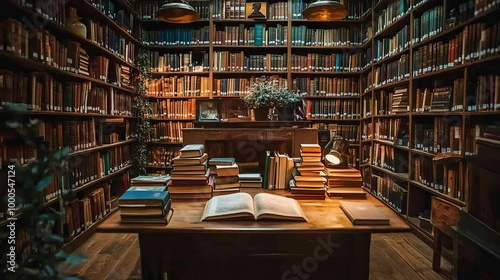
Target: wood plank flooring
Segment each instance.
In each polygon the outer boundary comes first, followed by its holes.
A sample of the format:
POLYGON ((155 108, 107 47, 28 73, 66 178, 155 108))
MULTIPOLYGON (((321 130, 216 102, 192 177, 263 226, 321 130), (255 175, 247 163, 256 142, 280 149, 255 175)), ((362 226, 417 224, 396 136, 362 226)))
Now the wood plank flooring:
MULTIPOLYGON (((141 280, 139 242, 136 234, 126 234, 96 233, 75 252, 87 258, 87 262, 76 265, 62 264, 58 267, 69 275, 79 276, 88 280, 141 280)), ((370 280, 430 280, 447 279, 446 277, 433 271, 431 267, 432 255, 432 249, 411 233, 394 233, 390 234, 373 234, 370 253, 370 280)), ((451 266, 446 260, 442 258, 442 268, 446 271, 451 271, 451 266)))

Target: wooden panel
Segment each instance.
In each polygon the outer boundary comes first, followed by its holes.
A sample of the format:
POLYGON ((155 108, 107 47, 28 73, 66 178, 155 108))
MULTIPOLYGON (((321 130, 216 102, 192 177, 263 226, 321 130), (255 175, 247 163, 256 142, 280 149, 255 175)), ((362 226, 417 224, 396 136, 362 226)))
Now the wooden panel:
POLYGON ((432 197, 431 206, 431 224, 449 236, 453 235, 452 231, 450 227, 458 224, 459 220, 459 214, 460 208, 457 206, 449 202, 437 197, 432 197))

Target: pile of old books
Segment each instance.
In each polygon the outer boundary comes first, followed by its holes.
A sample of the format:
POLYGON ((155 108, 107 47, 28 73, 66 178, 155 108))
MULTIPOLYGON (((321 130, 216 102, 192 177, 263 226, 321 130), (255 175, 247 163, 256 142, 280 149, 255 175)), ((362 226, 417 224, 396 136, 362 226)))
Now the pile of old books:
POLYGON ((240 184, 240 188, 262 188, 263 180, 263 179, 260 173, 247 173, 243 174, 238 174, 240 184))
POLYGON ((331 197, 337 197, 347 199, 366 199, 366 194, 362 188, 362 177, 360 171, 354 168, 346 166, 347 167, 329 167, 325 168, 326 172, 327 186, 327 194, 331 197))
POLYGON ((290 182, 290 188, 293 198, 298 199, 325 199, 325 187, 326 179, 323 177, 326 175, 324 171, 324 165, 321 161, 321 147, 317 144, 301 144, 300 157, 301 155, 301 162, 296 165, 296 172, 293 173, 293 178, 290 182))
POLYGON ((235 162, 234 158, 214 158, 210 160, 211 165, 215 165, 216 171, 214 178, 214 189, 213 193, 215 197, 215 195, 228 194, 233 193, 240 192, 239 171, 239 167, 235 162))
POLYGON ((209 179, 210 169, 208 166, 208 157, 203 144, 188 144, 180 149, 180 155, 173 159, 173 169, 171 173, 171 181, 168 187, 173 200, 180 199, 199 200, 197 199, 207 200, 212 197, 213 182, 209 179))
POLYGON ((139 176, 131 180, 132 185, 118 200, 119 210, 120 208, 121 223, 155 223, 166 224, 172 215, 171 208, 171 201, 169 192, 167 189, 167 184, 170 180, 170 176, 139 176))

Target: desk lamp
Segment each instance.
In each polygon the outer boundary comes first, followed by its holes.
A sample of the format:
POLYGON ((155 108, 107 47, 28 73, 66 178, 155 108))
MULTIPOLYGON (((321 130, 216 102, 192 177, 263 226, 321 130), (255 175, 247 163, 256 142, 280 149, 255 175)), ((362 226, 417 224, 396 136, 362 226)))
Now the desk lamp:
POLYGON ((334 136, 327 144, 323 152, 324 164, 328 167, 340 167, 347 166, 348 148, 348 142, 340 136, 334 136))
POLYGON ((171 0, 170 2, 163 5, 161 7, 155 14, 156 18, 163 21, 171 23, 177 23, 181 24, 184 23, 190 23, 199 20, 200 16, 194 8, 182 0, 171 0))

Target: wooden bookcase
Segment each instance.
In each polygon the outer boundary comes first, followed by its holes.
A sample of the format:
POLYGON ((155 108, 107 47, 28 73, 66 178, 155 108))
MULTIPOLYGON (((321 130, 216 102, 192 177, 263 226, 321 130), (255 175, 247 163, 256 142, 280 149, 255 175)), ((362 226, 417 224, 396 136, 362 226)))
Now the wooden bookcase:
MULTIPOLYGON (((132 166, 131 154, 134 141, 130 132, 134 118, 132 114, 132 100, 136 93, 131 78, 138 71, 134 63, 138 45, 137 13, 127 0, 111 0, 102 7, 92 0, 47 1, 7 0, 0 14, 1 31, 0 46, 0 118, 4 121, 13 117, 4 111, 7 103, 25 105, 28 109, 18 121, 28 121, 31 117, 40 120, 43 125, 38 129, 41 142, 53 149, 71 146, 71 163, 65 179, 46 188, 41 198, 47 208, 62 212, 64 217, 60 223, 54 227, 54 231, 65 238, 65 251, 72 252, 95 232, 96 225, 117 208, 112 208, 113 202, 128 186, 128 173, 132 166), (74 8, 87 28, 87 36, 81 36, 71 31, 66 23, 70 8, 74 8), (83 200, 92 199, 94 189, 102 193, 102 200, 94 200, 99 207, 92 208, 92 215, 84 215, 83 200), (74 192, 74 200, 61 207, 57 202, 61 192, 74 192)), ((13 160, 22 165, 26 164, 32 157, 6 127, 2 127, 0 134, 0 167, 7 168, 6 163, 13 160)), ((7 225, 7 209, 1 207, 0 227, 7 225)), ((17 241, 22 243, 26 234, 19 228, 17 241)))
POLYGON ((433 237, 432 228, 425 218, 431 209, 431 197, 437 196, 459 207, 466 206, 471 190, 466 185, 463 158, 476 153, 474 143, 476 138, 481 138, 484 127, 498 119, 500 112, 492 94, 492 108, 486 108, 485 95, 490 96, 486 80, 499 74, 497 67, 500 60, 498 34, 492 37, 484 31, 481 38, 481 31, 491 26, 498 25, 498 13, 500 6, 498 1, 419 1, 415 0, 403 1, 382 0, 373 2, 372 17, 372 27, 381 22, 379 15, 385 10, 389 11, 393 2, 407 5, 407 11, 397 10, 393 20, 386 24, 378 31, 374 28, 371 43, 367 48, 373 58, 377 58, 377 45, 379 40, 400 35, 399 42, 404 39, 401 47, 371 63, 361 74, 362 86, 361 102, 363 107, 360 130, 362 135, 360 151, 361 170, 364 176, 364 188, 406 218, 421 236, 430 243, 433 237), (406 66, 408 70, 394 74, 394 78, 386 82, 377 68, 394 63, 397 67, 406 66), (431 96, 442 94, 447 91, 452 92, 451 98, 443 110, 437 97, 435 103, 429 102, 429 108, 422 103, 424 95, 431 96), (402 91, 407 97, 407 110, 388 113, 394 107, 386 101, 394 101, 396 93, 402 91), (460 159, 451 165, 435 163, 438 152, 453 154, 460 159), (447 51, 445 43, 460 44, 455 55, 447 51), (450 10, 456 8, 456 21, 450 25, 450 10), (392 91, 392 99, 387 99, 392 91), (484 48, 482 53, 478 48, 484 48))
MULTIPOLYGON (((239 8, 256 1, 228 1, 212 0, 210 1, 190 1, 191 5, 201 13, 201 19, 193 23, 181 25, 174 25, 154 19, 154 12, 159 8, 161 1, 138 1, 137 5, 141 26, 146 43, 146 48, 151 53, 153 70, 150 77, 158 83, 160 79, 176 81, 182 80, 186 86, 195 85, 194 79, 199 83, 193 88, 173 91, 167 89, 162 93, 158 93, 159 89, 153 87, 151 100, 154 107, 163 102, 170 102, 162 107, 168 109, 153 116, 153 126, 159 121, 175 127, 173 132, 168 128, 164 129, 164 139, 158 139, 152 146, 162 145, 158 158, 167 154, 164 158, 168 158, 168 148, 177 147, 182 138, 179 127, 192 125, 197 98, 218 98, 222 99, 239 98, 245 93, 252 80, 263 75, 279 80, 281 85, 298 90, 305 95, 309 110, 308 120, 312 127, 332 130, 351 141, 350 150, 354 156, 353 165, 358 166, 359 136, 359 93, 359 82, 361 66, 361 52, 369 42, 362 44, 362 24, 371 20, 371 14, 367 11, 372 1, 350 1, 351 12, 348 19, 336 22, 318 22, 303 20, 300 15, 305 5, 313 2, 308 0, 302 1, 291 0, 271 1, 260 9, 266 13, 266 21, 248 19, 244 12, 249 10, 239 8), (177 57, 171 60, 176 63, 180 61, 180 69, 156 69, 158 58, 152 58, 168 54, 177 57), (172 41, 175 36, 175 30, 187 30, 200 33, 184 45, 172 41), (333 54, 345 64, 338 63, 330 70, 314 70, 315 64, 326 59, 333 54), (326 33, 323 29, 336 29, 338 38, 329 37, 318 44, 312 41, 312 34, 326 33), (171 106, 187 99, 192 103, 180 106, 184 111, 179 116, 172 115, 171 106), (255 27, 264 26, 263 45, 255 44, 255 27), (322 88, 315 90, 310 87, 315 83, 322 88), (156 40, 162 32, 164 40, 156 40), (301 34, 306 30, 315 32, 301 34), (262 66, 258 64, 266 59, 262 66), (185 58, 187 63, 182 67, 185 58), (193 66, 201 66, 198 70, 193 66), (302 66, 298 63, 302 59, 302 66), (310 64, 308 70, 307 59, 310 64)), ((168 163, 160 159, 161 165, 168 167, 168 163)), ((167 82, 173 87, 175 82, 167 82)), ((323 67, 332 67, 326 63, 323 67)), ((151 167, 155 169, 164 167, 151 167)))

